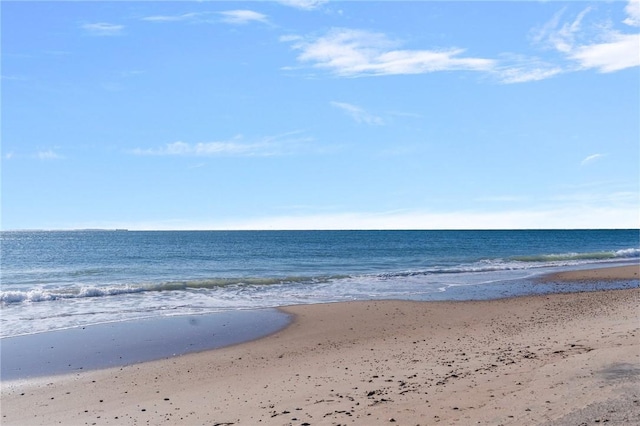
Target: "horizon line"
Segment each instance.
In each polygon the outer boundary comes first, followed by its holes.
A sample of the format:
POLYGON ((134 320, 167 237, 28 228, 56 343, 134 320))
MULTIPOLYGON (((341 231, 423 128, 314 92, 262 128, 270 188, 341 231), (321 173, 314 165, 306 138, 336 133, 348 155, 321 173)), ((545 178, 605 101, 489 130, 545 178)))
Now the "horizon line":
POLYGON ((333 229, 321 228, 318 229, 274 228, 269 229, 265 228, 245 229, 235 228, 224 229, 220 228, 214 229, 197 228, 187 229, 139 229, 117 228, 24 228, 0 230, 0 232, 299 232, 333 232, 337 231, 346 232, 354 232, 361 231, 365 232, 404 231, 569 231, 624 230, 636 230, 640 231, 640 227, 607 227, 597 228, 585 227, 583 228, 337 228, 333 229))

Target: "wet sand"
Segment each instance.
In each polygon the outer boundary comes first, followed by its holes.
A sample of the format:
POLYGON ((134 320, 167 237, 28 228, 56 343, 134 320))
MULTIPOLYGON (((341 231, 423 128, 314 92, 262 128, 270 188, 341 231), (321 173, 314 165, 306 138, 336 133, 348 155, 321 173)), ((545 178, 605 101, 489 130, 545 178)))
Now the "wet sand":
POLYGON ((275 309, 259 309, 221 312, 212 314, 162 317, 92 325, 48 332, 5 338, 1 342, 0 378, 5 381, 121 366, 223 347, 260 338, 280 330, 290 322, 289 316, 275 309))
MULTIPOLYGON (((391 301, 357 302, 288 307, 283 310, 296 318, 288 328, 262 339, 220 349, 127 366, 2 384, 2 425, 55 424, 180 424, 311 425, 356 424, 364 425, 497 424, 640 424, 640 355, 639 288, 633 289, 522 297, 489 301, 457 302, 413 302, 391 301)), ((576 271, 583 274, 581 280, 601 280, 589 271, 576 271)), ((638 268, 634 265, 621 279, 632 279, 638 268)))
POLYGON ((613 281, 620 280, 639 279, 640 270, 640 266, 636 264, 637 265, 631 265, 616 267, 568 271, 552 274, 544 277, 544 281, 613 281))

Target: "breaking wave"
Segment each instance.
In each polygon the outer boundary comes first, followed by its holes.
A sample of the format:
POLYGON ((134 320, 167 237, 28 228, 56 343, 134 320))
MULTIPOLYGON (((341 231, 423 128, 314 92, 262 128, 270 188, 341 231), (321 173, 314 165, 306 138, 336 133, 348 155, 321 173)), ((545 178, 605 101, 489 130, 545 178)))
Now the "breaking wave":
POLYGON ((550 254, 523 256, 518 256, 511 258, 514 260, 524 262, 549 262, 572 261, 596 261, 612 259, 623 259, 640 258, 640 249, 633 248, 614 251, 609 251, 578 253, 550 254))
POLYGON ((194 280, 176 281, 127 285, 99 286, 68 286, 48 289, 14 290, 0 291, 0 303, 7 304, 26 302, 38 302, 80 298, 101 297, 150 292, 177 291, 194 291, 239 286, 258 286, 283 285, 297 283, 315 283, 324 282, 334 279, 342 278, 345 276, 335 276, 331 277, 311 277, 259 278, 255 277, 247 278, 225 278, 194 280))
POLYGON ((145 283, 121 285, 68 285, 51 288, 32 288, 28 290, 8 290, 0 291, 0 305, 6 305, 22 303, 51 301, 67 299, 94 298, 150 292, 178 292, 185 291, 194 292, 212 290, 239 290, 251 288, 262 288, 270 286, 310 285, 326 283, 339 283, 344 279, 344 285, 348 286, 355 281, 359 282, 378 281, 390 281, 413 277, 492 272, 526 270, 538 268, 579 265, 597 263, 622 261, 640 258, 640 249, 636 248, 622 249, 624 250, 578 253, 569 253, 516 256, 506 259, 486 259, 471 263, 452 266, 444 266, 405 271, 392 271, 383 273, 348 275, 312 276, 222 278, 179 280, 151 283, 145 283))

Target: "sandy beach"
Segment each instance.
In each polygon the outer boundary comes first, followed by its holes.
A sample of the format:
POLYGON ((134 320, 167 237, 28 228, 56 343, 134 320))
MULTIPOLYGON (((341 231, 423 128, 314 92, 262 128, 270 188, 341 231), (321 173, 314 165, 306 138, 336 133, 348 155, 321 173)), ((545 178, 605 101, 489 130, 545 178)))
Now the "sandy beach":
MULTIPOLYGON (((224 348, 122 367, 20 381, 2 383, 2 425, 83 425, 181 424, 188 425, 367 425, 388 424, 411 425, 452 424, 640 424, 640 336, 639 305, 640 289, 535 296, 475 302, 426 302, 370 301, 287 307, 283 309, 295 317, 292 325, 263 339, 224 348)), ((638 265, 628 267, 573 272, 544 278, 548 280, 575 280, 638 279, 638 265)))

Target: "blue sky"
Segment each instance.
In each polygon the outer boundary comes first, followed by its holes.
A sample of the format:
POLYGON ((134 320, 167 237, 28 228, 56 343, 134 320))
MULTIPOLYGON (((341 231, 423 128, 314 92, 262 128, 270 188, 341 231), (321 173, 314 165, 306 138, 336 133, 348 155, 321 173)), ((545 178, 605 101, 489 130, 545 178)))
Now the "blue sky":
POLYGON ((392 2, 287 0, 266 2, 2 2, 2 229, 128 228, 133 229, 362 229, 605 228, 639 227, 640 125, 640 2, 392 2))

